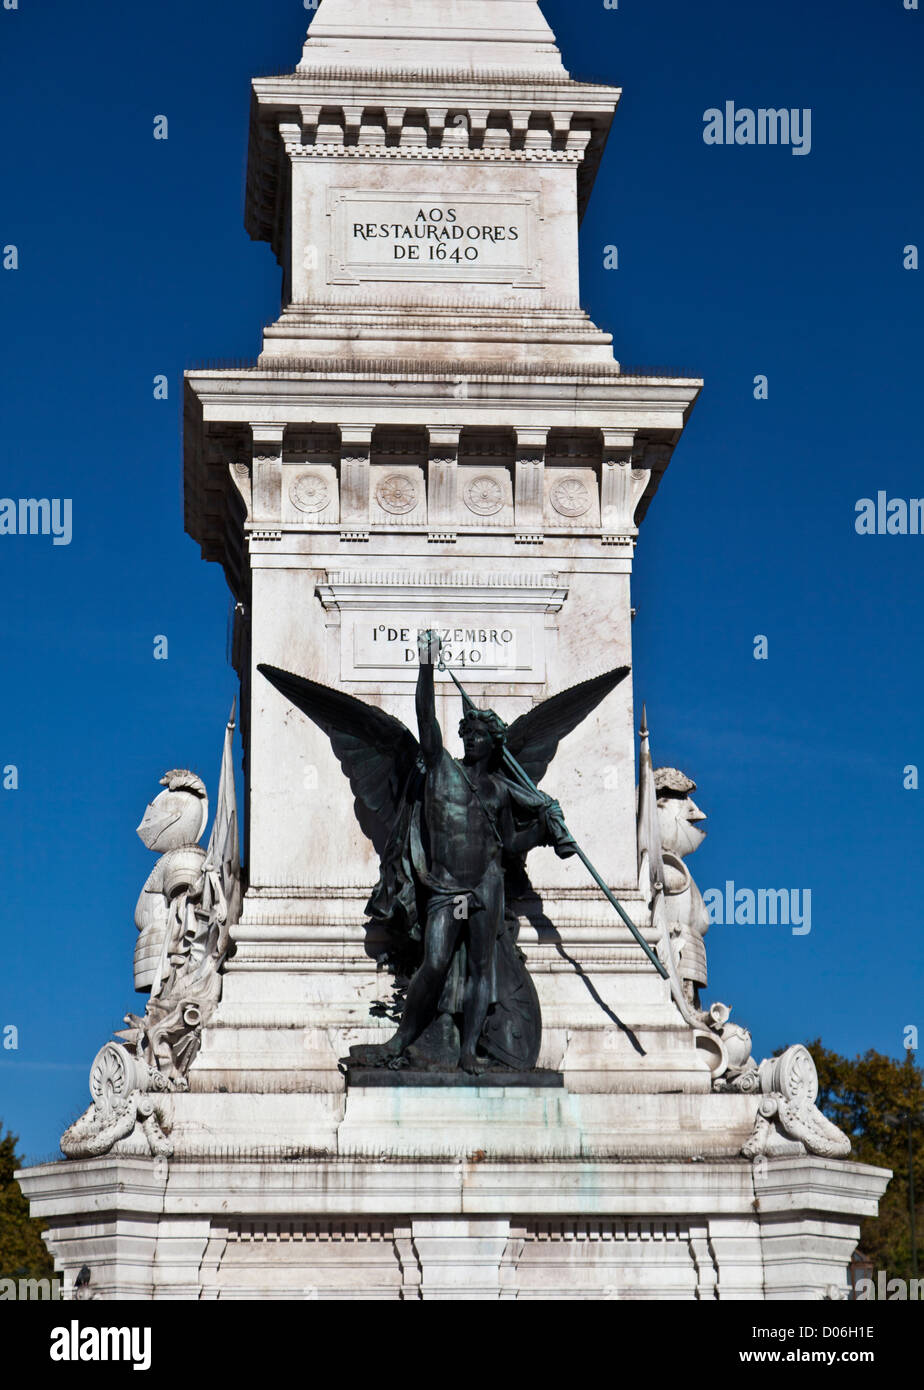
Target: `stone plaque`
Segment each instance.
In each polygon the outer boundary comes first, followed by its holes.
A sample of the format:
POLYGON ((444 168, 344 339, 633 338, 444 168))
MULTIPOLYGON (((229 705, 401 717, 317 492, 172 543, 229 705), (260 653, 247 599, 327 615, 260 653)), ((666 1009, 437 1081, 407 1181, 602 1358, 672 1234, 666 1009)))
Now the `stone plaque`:
POLYGON ((331 253, 328 279, 333 283, 357 283, 367 280, 428 280, 448 283, 478 281, 522 286, 538 284, 539 265, 535 256, 538 193, 515 193, 500 197, 470 193, 458 198, 432 194, 331 190, 329 213, 331 220, 331 253))
MULTIPOLYGON (((429 626, 438 631, 443 643, 444 659, 463 681, 466 673, 472 679, 507 682, 540 682, 545 679, 541 629, 532 615, 519 615, 513 619, 494 613, 476 616, 452 613, 447 616, 371 611, 345 615, 341 638, 341 676, 348 680, 416 681, 418 668, 417 633, 429 626)), ((437 681, 449 681, 448 673, 437 670, 437 681)))

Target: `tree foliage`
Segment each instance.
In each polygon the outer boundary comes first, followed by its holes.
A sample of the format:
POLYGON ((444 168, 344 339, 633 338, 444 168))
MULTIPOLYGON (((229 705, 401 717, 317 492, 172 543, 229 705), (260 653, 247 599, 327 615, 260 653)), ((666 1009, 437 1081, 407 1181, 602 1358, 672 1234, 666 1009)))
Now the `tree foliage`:
POLYGON ((46 1225, 30 1217, 28 1203, 13 1175, 22 1162, 15 1149, 19 1138, 8 1131, 5 1135, 0 1121, 0 1278, 51 1278, 54 1273, 53 1262, 40 1236, 46 1225))
POLYGON ((880 1203, 878 1219, 868 1218, 861 1225, 860 1248, 877 1269, 909 1280, 912 1276, 911 1227, 909 1212, 909 1174, 908 1119, 911 1115, 916 1228, 919 1263, 924 1264, 924 1071, 909 1050, 903 1063, 872 1050, 851 1059, 827 1049, 819 1039, 806 1045, 814 1058, 819 1078, 818 1107, 853 1140, 852 1160, 892 1169, 893 1177, 880 1203))

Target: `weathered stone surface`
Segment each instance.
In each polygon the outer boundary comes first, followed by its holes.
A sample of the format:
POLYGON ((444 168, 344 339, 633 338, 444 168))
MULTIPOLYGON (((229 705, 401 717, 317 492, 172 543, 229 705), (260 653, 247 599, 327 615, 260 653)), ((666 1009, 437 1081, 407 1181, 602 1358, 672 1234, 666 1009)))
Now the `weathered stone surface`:
POLYGON ((50 1222, 49 1238, 70 1287, 83 1262, 92 1270, 91 1287, 96 1298, 479 1299, 816 1299, 841 1286, 862 1218, 873 1214, 889 1175, 864 1165, 812 1158, 711 1161, 655 1159, 616 1163, 564 1158, 542 1162, 489 1160, 476 1151, 457 1161, 330 1160, 311 1163, 274 1160, 165 1162, 117 1157, 34 1168, 21 1177, 35 1214, 50 1222))
MULTIPOLYGON (((186 526, 207 559, 221 562, 236 602, 232 659, 241 679, 247 820, 247 890, 185 1083, 170 1093, 169 1142, 157 1151, 141 1085, 124 1090, 108 1154, 30 1169, 20 1179, 69 1285, 86 1263, 95 1298, 818 1298, 842 1283, 862 1218, 874 1213, 889 1174, 844 1160, 844 1137, 818 1121, 812 1071, 799 1049, 755 1066, 746 1030, 708 1001, 701 919, 676 814, 658 813, 653 768, 647 819, 635 802, 634 692, 629 678, 562 745, 542 789, 562 802, 569 827, 669 971, 664 981, 578 863, 539 848, 528 859, 534 892, 518 903, 519 935, 544 1020, 538 1067, 560 1075, 563 1085, 347 1084, 339 1064, 352 1046, 384 1042, 401 1010, 394 975, 376 965, 385 945, 363 914, 380 863, 326 734, 300 717, 256 671, 266 662, 375 703, 415 728, 416 630, 438 628, 472 697, 509 721, 554 692, 632 661, 632 562, 640 527, 703 385, 698 379, 628 374, 580 305, 577 232, 620 92, 570 79, 535 0, 322 0, 296 73, 255 81, 245 219, 251 236, 271 243, 282 268, 282 306, 252 367, 189 371, 185 399, 186 526)), ((456 752, 459 697, 439 679, 436 713, 456 752)), ((152 977, 158 923, 143 913, 139 983, 152 977)))

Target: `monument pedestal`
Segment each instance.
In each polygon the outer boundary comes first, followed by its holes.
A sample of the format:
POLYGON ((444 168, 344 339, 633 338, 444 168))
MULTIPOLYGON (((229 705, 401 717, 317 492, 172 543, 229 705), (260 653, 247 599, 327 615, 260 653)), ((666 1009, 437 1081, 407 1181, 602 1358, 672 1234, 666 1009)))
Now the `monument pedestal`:
MULTIPOLYGON (((246 220, 251 236, 271 242, 283 271, 283 308, 252 367, 187 372, 185 412, 186 526, 208 560, 221 562, 236 603, 232 661, 241 678, 246 891, 237 902, 231 814, 209 847, 211 893, 197 883, 203 851, 186 858, 183 884, 160 862, 145 891, 142 987, 163 991, 171 930, 191 989, 195 942, 214 966, 205 994, 182 993, 101 1052, 91 1071, 92 1108, 63 1138, 68 1160, 19 1175, 68 1286, 86 1265, 95 1298, 821 1298, 842 1287, 862 1218, 873 1214, 889 1174, 846 1161, 849 1143, 814 1107, 818 1078, 804 1048, 756 1065, 725 1004, 702 1005, 706 974, 702 901, 682 859, 698 844, 692 782, 676 769, 652 769, 645 730, 636 797, 634 682, 626 677, 553 742, 534 779, 563 806, 569 828, 658 959, 656 967, 575 858, 557 858, 546 833, 499 929, 517 935, 542 1016, 535 1078, 455 1075, 452 1083, 347 1084, 339 1064, 353 1045, 386 1041, 403 1009, 401 976, 381 925, 364 914, 393 827, 376 797, 389 776, 358 771, 333 719, 304 717, 259 668, 292 672, 416 728, 417 632, 439 632, 445 660, 475 701, 509 724, 569 687, 632 664, 632 563, 639 530, 698 396, 700 380, 626 373, 579 303, 578 232, 620 91, 571 80, 535 0, 322 0, 296 73, 254 82, 246 220)), ((462 705, 447 671, 436 673, 435 714, 451 755, 462 705)), ((174 769, 175 797, 205 796, 201 782, 174 769)))
MULTIPOLYGON (((550 1155, 532 1160, 494 1157, 490 1148, 498 1126, 485 1116, 469 1124, 464 1143, 479 1145, 459 1158, 360 1157, 173 1160, 159 1169, 151 1158, 117 1156, 33 1168, 25 1178, 34 1213, 50 1223, 49 1241, 70 1281, 84 1264, 92 1271, 90 1290, 96 1298, 267 1299, 818 1299, 841 1289, 861 1219, 874 1213, 885 1182, 881 1169, 806 1156, 770 1159, 759 1173, 746 1159, 730 1157, 591 1159, 550 1155)), ((628 1098, 612 1114, 617 1126, 628 1098)), ((546 1126, 546 1145, 556 1141, 546 1126)))
POLYGON ((361 934, 352 958, 341 931, 335 970, 276 969, 259 976, 235 957, 185 1091, 171 1095, 171 1158, 153 1158, 141 1128, 104 1157, 43 1165, 20 1176, 34 1213, 49 1224, 48 1241, 68 1287, 86 1265, 94 1298, 273 1299, 815 1299, 842 1295, 861 1220, 874 1214, 889 1175, 878 1168, 807 1154, 801 1142, 780 1132, 771 1146, 783 1152, 745 1157, 765 1095, 713 1088, 714 1051, 701 1047, 670 999, 669 989, 614 927, 606 951, 598 928, 592 950, 565 936, 567 956, 581 965, 552 968, 559 951, 526 944, 546 1020, 544 1055, 555 1056, 564 1085, 503 1085, 502 1074, 452 1085, 348 1085, 336 1062, 356 1040, 381 1041, 392 1029, 368 1011, 388 977, 360 964, 361 934), (606 1015, 609 999, 622 1001, 619 1025, 606 1015))

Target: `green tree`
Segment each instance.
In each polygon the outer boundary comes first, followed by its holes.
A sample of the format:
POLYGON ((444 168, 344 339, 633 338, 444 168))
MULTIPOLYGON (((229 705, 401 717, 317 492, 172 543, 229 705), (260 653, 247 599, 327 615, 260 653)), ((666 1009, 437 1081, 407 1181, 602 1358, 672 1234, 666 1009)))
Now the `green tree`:
POLYGON ((908 1051, 903 1062, 871 1050, 850 1059, 825 1048, 819 1038, 807 1045, 815 1061, 819 1078, 818 1107, 853 1140, 853 1160, 892 1169, 894 1175, 880 1203, 878 1219, 868 1218, 861 1225, 860 1248, 877 1269, 909 1280, 912 1276, 911 1224, 909 1217, 909 1169, 907 1116, 911 1114, 914 1162, 915 1216, 919 1265, 924 1266, 924 1070, 916 1064, 913 1052, 908 1051))
POLYGON ((15 1149, 19 1138, 8 1131, 4 1137, 2 1121, 0 1124, 0 1278, 51 1278, 54 1273, 53 1262, 40 1235, 45 1228, 45 1224, 30 1217, 28 1204, 13 1174, 23 1164, 15 1149))

